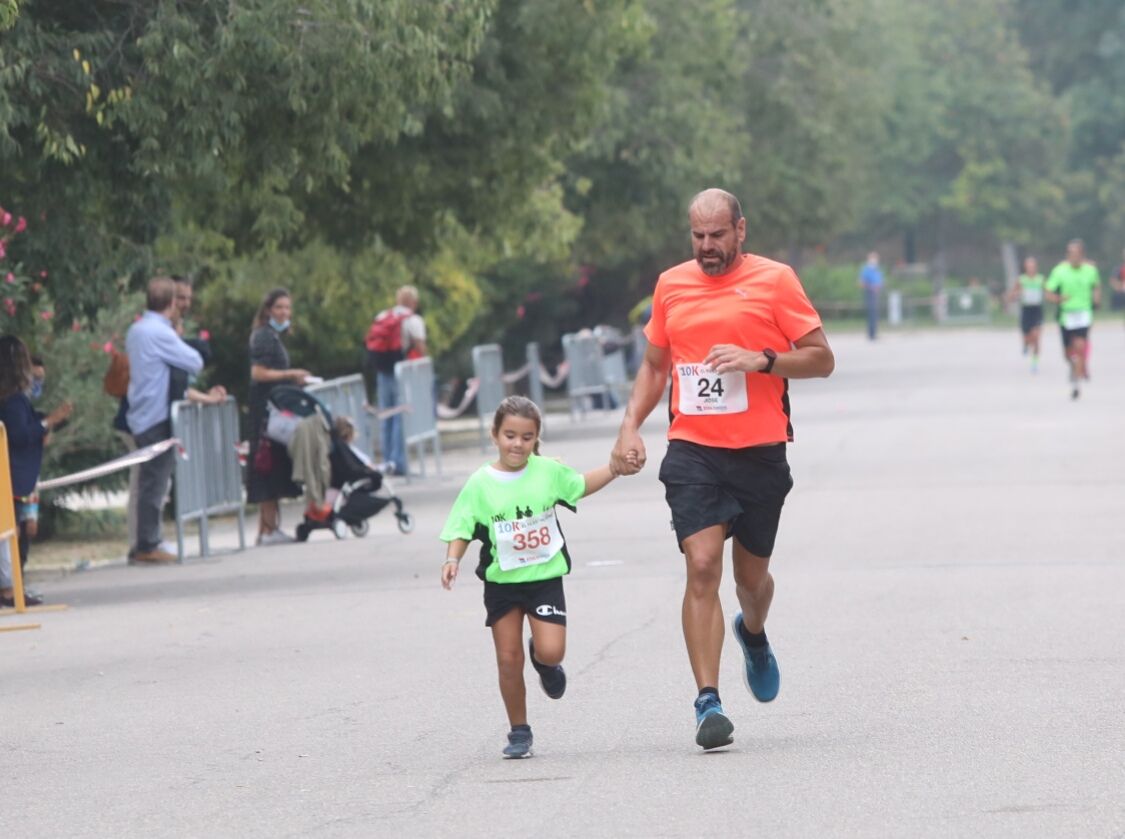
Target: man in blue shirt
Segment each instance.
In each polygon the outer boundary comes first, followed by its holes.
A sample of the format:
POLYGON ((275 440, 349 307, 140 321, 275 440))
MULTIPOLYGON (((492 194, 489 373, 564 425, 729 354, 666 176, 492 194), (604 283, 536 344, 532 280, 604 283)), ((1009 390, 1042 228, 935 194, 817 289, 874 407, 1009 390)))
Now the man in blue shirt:
MULTIPOLYGON (((145 314, 129 328, 125 342, 130 368, 126 421, 139 449, 171 438, 169 391, 172 367, 197 375, 204 365, 201 356, 177 335, 171 319, 176 312, 175 285, 171 278, 157 276, 148 282, 145 314)), ((150 563, 175 561, 176 556, 162 548, 161 516, 164 500, 175 465, 174 452, 168 451, 140 466, 137 499, 137 537, 131 551, 132 562, 150 563)))
POLYGON ((879 297, 884 281, 883 273, 879 265, 879 254, 873 251, 868 254, 866 263, 860 272, 859 285, 863 288, 866 312, 868 337, 871 341, 876 339, 878 317, 879 297))

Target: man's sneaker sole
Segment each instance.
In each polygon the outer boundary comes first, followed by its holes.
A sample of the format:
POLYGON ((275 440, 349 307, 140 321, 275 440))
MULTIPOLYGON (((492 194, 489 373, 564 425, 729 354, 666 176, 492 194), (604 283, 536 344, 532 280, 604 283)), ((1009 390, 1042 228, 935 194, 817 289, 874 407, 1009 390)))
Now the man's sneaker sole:
POLYGON ((741 612, 736 614, 732 622, 732 629, 744 658, 742 669, 742 679, 746 688, 757 701, 767 703, 776 699, 780 688, 780 673, 778 669, 778 683, 777 688, 773 693, 764 698, 757 693, 750 681, 749 674, 749 663, 750 655, 749 650, 742 637, 739 627, 741 623, 741 612))
POLYGON ((534 756, 533 751, 529 749, 528 751, 522 754, 509 754, 505 751, 503 754, 504 759, 517 760, 530 758, 534 756))
POLYGON ((727 716, 719 711, 708 715, 697 724, 696 743, 705 750, 709 750, 733 744, 733 724, 727 716))

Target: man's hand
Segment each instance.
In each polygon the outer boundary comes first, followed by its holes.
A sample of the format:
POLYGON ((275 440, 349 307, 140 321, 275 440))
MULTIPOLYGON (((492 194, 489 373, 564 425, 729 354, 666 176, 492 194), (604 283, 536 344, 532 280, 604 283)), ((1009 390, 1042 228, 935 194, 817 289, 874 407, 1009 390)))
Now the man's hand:
POLYGON ((293 369, 288 371, 293 381, 299 386, 303 386, 311 375, 310 371, 303 369, 293 369))
POLYGON ((622 428, 614 448, 611 454, 610 465, 611 472, 616 475, 628 476, 638 474, 646 463, 646 453, 643 439, 638 432, 622 428))
POLYGON ((706 365, 718 373, 738 372, 753 373, 763 370, 768 362, 767 358, 762 352, 746 349, 732 344, 720 344, 712 347, 704 361, 706 365))

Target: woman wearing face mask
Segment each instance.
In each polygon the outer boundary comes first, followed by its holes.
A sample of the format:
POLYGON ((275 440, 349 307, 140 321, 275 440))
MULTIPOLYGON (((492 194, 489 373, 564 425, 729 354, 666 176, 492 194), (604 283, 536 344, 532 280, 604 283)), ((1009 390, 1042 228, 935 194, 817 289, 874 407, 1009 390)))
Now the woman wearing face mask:
POLYGON ((284 445, 270 444, 269 458, 259 458, 258 452, 267 418, 267 398, 277 384, 303 385, 311 374, 307 370, 290 367, 289 356, 281 337, 289 331, 291 314, 291 297, 287 290, 278 288, 269 292, 263 299, 255 318, 249 344, 251 371, 251 383, 248 402, 250 446, 247 474, 247 502, 258 504, 260 513, 258 543, 264 545, 294 541, 280 529, 279 499, 300 496, 300 488, 291 481, 292 465, 284 445))

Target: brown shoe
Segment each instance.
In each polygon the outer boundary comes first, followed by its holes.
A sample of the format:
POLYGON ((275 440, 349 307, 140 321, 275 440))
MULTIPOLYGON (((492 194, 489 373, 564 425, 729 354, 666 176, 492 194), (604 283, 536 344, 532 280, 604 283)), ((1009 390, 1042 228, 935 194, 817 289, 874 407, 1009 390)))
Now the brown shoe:
POLYGON ((169 563, 178 561, 176 555, 160 549, 156 549, 149 551, 135 553, 130 561, 134 563, 153 564, 169 563))

